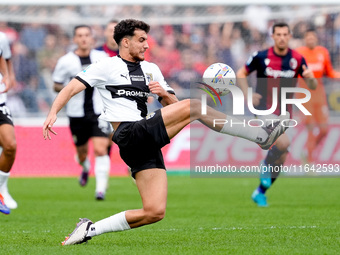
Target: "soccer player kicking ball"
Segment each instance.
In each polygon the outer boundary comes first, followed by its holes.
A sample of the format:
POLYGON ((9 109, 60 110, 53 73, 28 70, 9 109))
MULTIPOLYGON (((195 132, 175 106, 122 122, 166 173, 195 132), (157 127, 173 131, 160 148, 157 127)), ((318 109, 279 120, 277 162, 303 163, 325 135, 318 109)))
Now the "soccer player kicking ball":
MULTIPOLYGON (((305 60, 301 54, 287 47, 291 34, 287 23, 278 23, 273 25, 272 33, 272 37, 274 41, 274 46, 266 50, 254 53, 247 62, 245 66, 239 69, 237 73, 238 83, 242 90, 245 96, 247 96, 248 85, 246 78, 252 71, 257 71, 257 79, 256 93, 253 94, 253 104, 259 110, 266 110, 271 108, 273 100, 272 95, 272 88, 292 87, 296 85, 296 78, 300 75, 305 79, 307 84, 310 89, 315 89, 317 86, 317 81, 314 77, 313 72, 308 68, 305 60)), ((260 207, 266 207, 267 203, 265 194, 268 188, 272 185, 279 175, 280 171, 272 171, 272 169, 279 170, 285 161, 290 143, 288 136, 284 134, 277 139, 274 146, 268 152, 267 156, 261 163, 262 171, 258 188, 254 190, 252 197, 253 201, 260 207)), ((274 112, 274 115, 281 115, 281 98, 277 97, 278 106, 274 112)), ((289 110, 291 115, 292 108, 290 106, 289 110)))
POLYGON ((228 124, 213 125, 214 119, 226 119, 230 121, 234 119, 211 108, 207 108, 207 115, 201 115, 201 103, 197 100, 188 100, 178 101, 172 88, 167 85, 162 74, 157 65, 144 61, 144 54, 149 47, 147 42, 150 26, 142 21, 127 19, 118 23, 114 31, 114 38, 119 46, 119 55, 114 57, 102 59, 88 67, 85 71, 81 72, 64 87, 58 95, 54 102, 43 126, 43 135, 45 139, 51 139, 50 132, 56 134, 52 128, 57 119, 57 114, 65 105, 71 97, 88 87, 97 87, 105 106, 100 118, 110 122, 115 130, 113 140, 119 147, 121 157, 130 168, 142 199, 143 207, 139 209, 124 211, 94 223, 88 219, 82 218, 75 229, 62 244, 69 245, 83 243, 95 236, 105 233, 127 230, 160 221, 165 215, 167 196, 167 177, 161 149, 164 145, 168 144, 173 137, 192 121, 198 120, 215 131, 244 138, 255 142, 264 149, 268 149, 272 144, 287 129, 278 121, 267 127, 249 127, 234 129, 228 124), (146 103, 150 92, 155 95, 164 107, 148 115, 146 103))

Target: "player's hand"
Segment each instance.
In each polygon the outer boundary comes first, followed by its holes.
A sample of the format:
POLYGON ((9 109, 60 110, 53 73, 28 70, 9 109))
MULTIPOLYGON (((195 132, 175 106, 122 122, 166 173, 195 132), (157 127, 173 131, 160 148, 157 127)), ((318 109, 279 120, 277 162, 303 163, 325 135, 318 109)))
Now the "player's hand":
POLYGON ((306 66, 307 65, 302 65, 303 72, 302 75, 304 78, 314 78, 314 76, 313 71, 306 66))
POLYGON ((159 96, 159 97, 163 97, 167 95, 167 91, 158 83, 160 82, 154 81, 150 81, 149 85, 148 85, 150 92, 159 96))
POLYGON ((258 93, 253 93, 252 100, 253 100, 253 104, 254 106, 258 106, 260 103, 261 98, 262 100, 262 95, 261 95, 258 93))
POLYGON ((52 128, 53 124, 55 123, 57 119, 56 115, 53 115, 49 114, 43 125, 43 136, 46 141, 47 137, 50 141, 51 139, 51 137, 49 132, 53 133, 54 135, 58 135, 57 134, 52 128))
POLYGON ((149 96, 147 100, 148 105, 149 104, 153 103, 155 99, 153 98, 155 97, 149 96))
POLYGON ((302 66, 303 70, 302 76, 304 77, 308 87, 309 87, 309 89, 315 90, 317 88, 318 82, 316 78, 315 80, 314 74, 312 70, 306 67, 308 66, 304 65, 302 66))

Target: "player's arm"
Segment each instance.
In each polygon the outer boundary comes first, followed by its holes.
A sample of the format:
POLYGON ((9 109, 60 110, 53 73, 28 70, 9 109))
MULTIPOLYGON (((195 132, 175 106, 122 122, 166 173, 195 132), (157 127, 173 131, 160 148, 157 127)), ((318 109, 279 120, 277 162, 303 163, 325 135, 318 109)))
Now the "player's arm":
POLYGON ((16 79, 14 70, 12 61, 10 60, 12 59, 7 59, 5 60, 6 64, 8 73, 9 82, 8 87, 7 85, 5 91, 2 92, 6 92, 11 88, 16 86, 16 79))
MULTIPOLYGON (((249 74, 249 73, 244 65, 243 67, 242 67, 238 70, 236 74, 237 80, 237 85, 242 91, 244 95, 245 101, 248 97, 248 84, 247 77, 249 74)), ((252 98, 254 107, 260 104, 260 101, 262 97, 261 95, 257 93, 253 93, 253 97, 252 98)))
POLYGON ((248 71, 247 71, 245 66, 241 67, 236 73, 237 82, 237 86, 241 89, 245 97, 247 97, 248 85, 247 76, 249 75, 248 71))
POLYGON ((148 84, 150 92, 157 95, 158 96, 163 107, 167 105, 172 104, 178 102, 178 100, 175 94, 173 94, 166 90, 161 86, 159 82, 155 81, 150 81, 149 86, 148 84))
POLYGON ((14 87, 16 86, 16 78, 14 70, 13 63, 11 59, 7 59, 6 61, 9 75, 9 77, 11 81, 11 86, 14 87))
POLYGON ((6 61, 1 55, 0 57, 0 73, 1 73, 3 77, 1 82, 3 82, 5 84, 6 88, 5 90, 0 93, 6 92, 9 89, 10 85, 10 80, 8 72, 7 63, 6 65, 6 61))
POLYGON ((58 93, 66 86, 63 84, 67 84, 71 79, 70 77, 73 77, 74 74, 71 74, 70 71, 69 64, 69 60, 65 57, 68 55, 65 55, 58 60, 52 75, 53 83, 54 81, 53 87, 54 91, 58 93))
POLYGON ((51 139, 49 132, 50 132, 56 135, 55 131, 52 130, 52 125, 56 122, 57 118, 57 114, 66 104, 70 99, 73 96, 82 91, 86 89, 86 87, 83 83, 78 80, 74 78, 68 84, 68 85, 63 88, 58 95, 53 103, 50 111, 44 123, 43 128, 43 133, 44 139, 51 139))
POLYGON ((4 76, 2 81, 5 85, 5 90, 1 93, 7 92, 13 85, 14 87, 16 82, 15 80, 15 76, 13 66, 11 60, 11 54, 10 45, 8 40, 7 37, 3 37, 5 38, 2 38, 0 47, 1 49, 0 55, 1 57, 1 69, 0 71, 3 75, 4 76))
POLYGON ((318 83, 316 78, 315 78, 312 70, 308 68, 304 63, 302 66, 303 73, 302 71, 302 76, 304 79, 307 85, 310 89, 315 90, 317 86, 318 83))
POLYGON ((331 62, 330 56, 328 50, 325 50, 325 72, 327 76, 331 78, 338 79, 340 78, 340 72, 334 70, 331 62))
POLYGON ((148 83, 150 92, 157 95, 158 97, 159 102, 161 103, 163 107, 177 102, 179 101, 175 95, 173 89, 169 86, 165 80, 163 75, 158 66, 154 64, 153 66, 154 70, 154 79, 148 83))

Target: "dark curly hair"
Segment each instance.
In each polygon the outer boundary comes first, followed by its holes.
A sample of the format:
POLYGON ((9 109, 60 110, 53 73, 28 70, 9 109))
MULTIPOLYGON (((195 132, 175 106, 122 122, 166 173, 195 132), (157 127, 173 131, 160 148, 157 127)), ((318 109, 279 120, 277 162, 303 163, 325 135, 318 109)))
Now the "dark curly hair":
POLYGON ((117 44, 119 45, 123 38, 129 36, 133 37, 135 29, 139 29, 144 31, 147 33, 148 33, 150 29, 150 25, 142 21, 137 20, 133 19, 127 19, 121 21, 115 26, 114 33, 113 37, 117 44))

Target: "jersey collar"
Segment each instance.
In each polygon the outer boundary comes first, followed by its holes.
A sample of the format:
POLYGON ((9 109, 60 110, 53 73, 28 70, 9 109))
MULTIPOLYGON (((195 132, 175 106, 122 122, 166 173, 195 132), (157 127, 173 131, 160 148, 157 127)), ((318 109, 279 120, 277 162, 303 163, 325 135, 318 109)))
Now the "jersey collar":
POLYGON ((134 62, 128 61, 124 59, 118 54, 117 56, 123 60, 128 66, 139 66, 140 64, 139 60, 138 62, 134 62))

